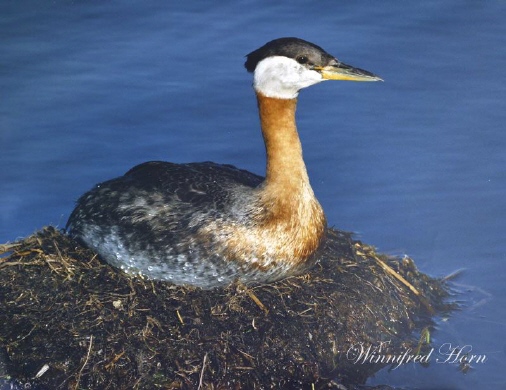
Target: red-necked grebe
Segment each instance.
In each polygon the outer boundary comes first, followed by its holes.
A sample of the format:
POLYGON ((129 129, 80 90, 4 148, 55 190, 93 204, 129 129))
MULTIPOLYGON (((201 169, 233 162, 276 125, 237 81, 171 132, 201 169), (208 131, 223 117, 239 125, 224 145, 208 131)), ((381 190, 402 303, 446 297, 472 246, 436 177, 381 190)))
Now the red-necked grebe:
POLYGON ((314 254, 323 242, 326 226, 324 213, 311 188, 295 123, 297 96, 301 89, 326 80, 377 81, 381 79, 371 73, 344 64, 318 46, 297 38, 280 38, 272 41, 247 55, 245 68, 254 74, 254 88, 257 96, 261 127, 266 148, 267 164, 266 179, 235 167, 208 162, 183 164, 164 162, 148 162, 134 167, 123 176, 100 184, 80 198, 66 225, 70 235, 94 250, 107 262, 131 274, 139 274, 149 278, 205 288, 224 286, 236 280, 249 284, 269 282, 300 273, 314 263, 314 254))

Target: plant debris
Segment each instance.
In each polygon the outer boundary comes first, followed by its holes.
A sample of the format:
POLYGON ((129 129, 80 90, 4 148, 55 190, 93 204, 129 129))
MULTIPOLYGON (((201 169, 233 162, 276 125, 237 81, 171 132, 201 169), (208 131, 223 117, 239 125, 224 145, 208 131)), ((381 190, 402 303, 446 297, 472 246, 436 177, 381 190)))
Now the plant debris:
POLYGON ((233 284, 226 288, 208 290, 131 277, 101 261, 96 255, 53 227, 46 228, 17 243, 0 245, 0 378, 15 378, 16 383, 30 383, 32 388, 65 389, 242 389, 287 388, 325 389, 364 384, 367 378, 387 364, 379 362, 359 363, 350 358, 350 352, 361 346, 384 344, 383 354, 400 354, 409 348, 420 349, 418 334, 429 331, 433 316, 449 310, 447 290, 443 283, 419 272, 410 258, 399 259, 377 254, 373 248, 353 239, 350 233, 329 229, 327 242, 320 252, 317 264, 306 274, 255 287, 233 284))

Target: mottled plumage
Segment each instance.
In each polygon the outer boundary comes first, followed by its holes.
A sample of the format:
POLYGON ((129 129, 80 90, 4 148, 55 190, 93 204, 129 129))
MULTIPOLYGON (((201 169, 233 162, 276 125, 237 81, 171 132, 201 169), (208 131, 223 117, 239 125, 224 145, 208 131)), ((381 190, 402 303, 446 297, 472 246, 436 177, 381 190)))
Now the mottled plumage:
POLYGON ((97 251, 109 263, 131 273, 138 273, 178 283, 209 287, 231 283, 240 271, 237 263, 223 260, 217 253, 217 246, 210 240, 206 242, 196 236, 199 228, 209 220, 231 223, 237 220, 243 220, 248 206, 248 196, 237 197, 238 193, 248 193, 262 182, 264 178, 228 165, 221 165, 210 162, 183 164, 174 164, 166 162, 149 162, 134 167, 123 176, 100 184, 80 198, 77 206, 70 217, 68 227, 74 237, 81 238, 91 248, 97 251))

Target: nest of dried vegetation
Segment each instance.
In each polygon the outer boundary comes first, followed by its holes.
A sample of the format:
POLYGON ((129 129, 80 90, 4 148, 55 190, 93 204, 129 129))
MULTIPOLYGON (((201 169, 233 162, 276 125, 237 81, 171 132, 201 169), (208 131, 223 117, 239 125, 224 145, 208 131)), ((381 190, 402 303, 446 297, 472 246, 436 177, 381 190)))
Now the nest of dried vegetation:
POLYGON ((401 353, 408 348, 417 348, 419 331, 431 326, 433 316, 449 307, 444 303, 447 293, 443 284, 419 272, 411 259, 392 258, 378 254, 370 247, 352 239, 350 234, 331 229, 317 265, 307 274, 267 285, 247 287, 237 284, 209 291, 130 277, 104 263, 93 253, 54 228, 48 227, 21 241, 0 246, 0 318, 0 377, 16 378, 17 382, 50 389, 248 389, 280 388, 321 389, 362 383, 385 364, 355 364, 347 352, 356 345, 375 345, 388 340, 388 353, 401 353))

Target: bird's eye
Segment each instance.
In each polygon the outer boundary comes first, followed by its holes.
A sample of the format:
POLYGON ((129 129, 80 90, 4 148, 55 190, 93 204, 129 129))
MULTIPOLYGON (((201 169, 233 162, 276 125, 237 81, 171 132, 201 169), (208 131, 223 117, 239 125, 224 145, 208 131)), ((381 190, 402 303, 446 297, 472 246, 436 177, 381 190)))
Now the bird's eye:
POLYGON ((304 64, 308 63, 309 60, 307 56, 301 55, 297 57, 296 56, 296 61, 300 64, 304 64))

